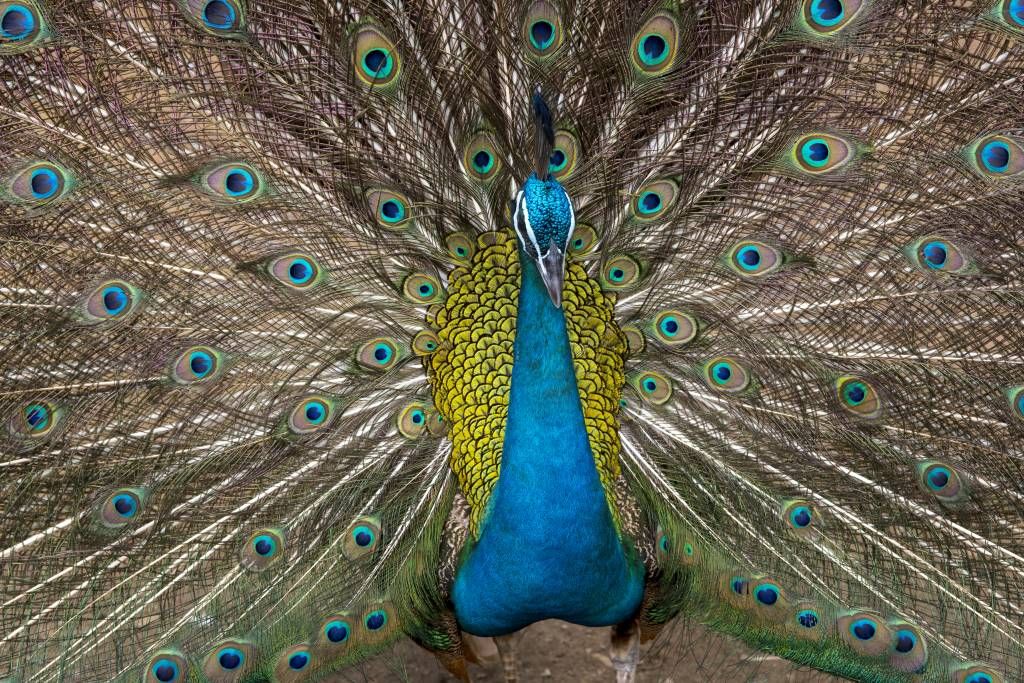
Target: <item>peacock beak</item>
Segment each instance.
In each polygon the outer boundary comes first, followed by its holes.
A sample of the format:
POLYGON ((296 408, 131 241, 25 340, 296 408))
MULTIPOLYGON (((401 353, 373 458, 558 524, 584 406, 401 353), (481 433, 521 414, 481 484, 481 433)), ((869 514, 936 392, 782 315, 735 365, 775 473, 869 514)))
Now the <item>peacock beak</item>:
POLYGON ((549 244, 546 252, 537 259, 538 267, 543 281, 553 304, 558 309, 561 305, 563 284, 564 286, 564 270, 565 262, 564 253, 552 239, 549 244))

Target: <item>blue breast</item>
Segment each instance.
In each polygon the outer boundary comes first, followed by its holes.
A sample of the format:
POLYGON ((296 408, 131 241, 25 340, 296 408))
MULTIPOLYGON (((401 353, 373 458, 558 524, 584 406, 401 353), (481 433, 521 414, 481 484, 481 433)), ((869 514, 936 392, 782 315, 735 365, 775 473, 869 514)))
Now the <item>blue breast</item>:
POLYGON ((468 549, 457 572, 452 597, 461 628, 480 637, 507 634, 541 619, 556 618, 588 626, 612 625, 629 619, 638 609, 642 596, 644 571, 634 552, 625 550, 618 537, 592 455, 583 420, 563 312, 552 305, 533 261, 521 253, 523 280, 520 293, 509 408, 500 473, 476 544, 468 549))

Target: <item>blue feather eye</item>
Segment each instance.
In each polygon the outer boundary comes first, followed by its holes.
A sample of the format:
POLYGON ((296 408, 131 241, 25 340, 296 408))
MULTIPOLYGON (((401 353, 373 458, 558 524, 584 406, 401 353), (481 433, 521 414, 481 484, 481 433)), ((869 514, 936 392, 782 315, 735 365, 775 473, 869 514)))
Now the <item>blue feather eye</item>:
POLYGON ((766 607, 773 607, 781 600, 781 591, 775 584, 768 582, 764 583, 760 583, 754 588, 753 593, 755 599, 759 605, 766 607))
POLYGON ((182 9, 193 23, 201 29, 216 36, 230 38, 238 38, 242 36, 245 29, 246 12, 242 0, 177 0, 182 9))
POLYGON ((8 424, 8 429, 13 436, 20 437, 30 440, 42 439, 52 433, 63 417, 63 412, 56 404, 43 400, 37 400, 26 403, 10 417, 8 424))
POLYGON ((934 496, 937 501, 945 505, 954 505, 967 498, 967 488, 957 470, 945 463, 933 461, 918 464, 917 468, 919 484, 924 491, 934 496))
POLYGON ((342 546, 342 552, 345 557, 353 561, 371 554, 375 551, 379 543, 381 531, 380 523, 377 518, 364 516, 357 519, 347 528, 342 546))
POLYGON ((144 505, 143 491, 139 489, 118 489, 106 497, 99 511, 99 521, 106 529, 119 529, 136 520, 144 505))
POLYGON ((925 639, 916 626, 903 621, 891 621, 888 627, 893 634, 893 638, 889 659, 892 666, 898 670, 907 673, 914 673, 920 671, 927 662, 927 647, 925 639))
POLYGON ((38 206, 49 204, 58 200, 67 195, 74 185, 74 179, 72 173, 67 169, 49 162, 35 162, 15 172, 7 182, 7 193, 12 200, 38 206))
POLYGON ((381 189, 368 191, 366 195, 369 206, 374 215, 376 222, 382 227, 392 230, 397 230, 406 228, 412 219, 412 214, 409 202, 407 198, 395 192, 381 189))
POLYGON ((387 370, 394 366, 400 358, 399 347, 389 338, 376 338, 363 345, 357 353, 357 361, 364 367, 376 370, 387 370))
POLYGON ((309 289, 321 282, 323 274, 318 262, 311 256, 300 252, 296 252, 274 258, 266 262, 266 270, 275 280, 292 289, 301 290, 309 289))
POLYGON ((453 258, 462 263, 467 263, 471 261, 472 257, 476 251, 476 247, 475 243, 470 237, 463 233, 452 233, 446 237, 445 243, 449 253, 453 258))
POLYGON ((679 45, 679 25, 675 14, 662 10, 650 18, 635 35, 631 44, 630 59, 637 73, 646 76, 658 76, 670 70, 676 61, 679 45))
POLYGON ((210 380, 219 375, 222 367, 223 357, 221 353, 214 349, 204 346, 194 346, 186 349, 177 357, 172 366, 171 375, 173 380, 178 383, 187 385, 210 380))
POLYGON ((839 137, 832 135, 821 133, 804 136, 796 141, 793 148, 794 157, 798 168, 808 173, 817 175, 827 173, 835 170, 842 166, 851 159, 853 150, 852 145, 839 137))
POLYGON ((1007 398, 1009 402, 1011 411, 1013 415, 1016 419, 1024 419, 1024 386, 1017 386, 1009 389, 1006 393, 1007 398))
POLYGON ((386 89, 395 84, 401 73, 401 58, 393 42, 389 39, 376 27, 370 24, 364 24, 355 32, 353 57, 356 76, 365 84, 376 89, 386 89))
POLYGON ((561 129, 556 132, 552 152, 549 158, 548 172, 557 180, 561 181, 570 177, 575 169, 580 150, 579 141, 571 131, 561 129))
POLYGON ((981 175, 996 179, 1017 175, 1024 171, 1024 149, 1017 140, 1003 135, 990 135, 972 144, 973 154, 969 147, 968 156, 972 161, 974 168, 981 175))
POLYGON ((803 629, 812 629, 816 627, 820 621, 820 618, 816 610, 810 609, 803 609, 797 612, 795 619, 798 626, 803 629))
POLYGON ((643 399, 647 402, 656 405, 660 405, 666 402, 671 398, 672 392, 672 384, 667 378, 657 372, 647 371, 631 377, 631 382, 643 399))
POLYGON ((728 357, 716 357, 704 364, 704 375, 705 381, 710 388, 727 393, 740 393, 749 387, 751 382, 750 376, 746 369, 735 360, 728 357))
POLYGON ((363 622, 366 628, 371 631, 379 631, 387 624, 388 620, 387 613, 383 610, 376 610, 371 612, 364 618, 363 622))
POLYGON ((652 322, 651 331, 656 340, 667 346, 671 347, 684 345, 694 340, 697 336, 699 327, 695 317, 678 310, 670 309, 659 313, 652 322))
POLYGON ((404 407, 397 417, 397 425, 400 433, 408 439, 415 439, 419 437, 426 431, 428 422, 428 410, 422 403, 416 402, 404 407))
POLYGON ((273 529, 261 529, 252 534, 249 539, 242 547, 240 554, 240 565, 249 571, 260 572, 273 566, 284 558, 285 539, 280 531, 273 529))
POLYGON ((810 503, 803 500, 793 500, 784 504, 783 509, 783 517, 792 531, 799 536, 806 536, 814 526, 817 520, 817 509, 810 503))
POLYGON ((88 294, 80 310, 82 319, 89 324, 97 324, 106 322, 121 321, 137 310, 141 299, 141 293, 135 288, 122 280, 110 280, 99 285, 88 294))
POLYGON ((601 272, 602 288, 612 291, 619 291, 628 289, 634 286, 641 280, 641 266, 633 257, 620 253, 609 258, 601 272))
POLYGON ((351 633, 351 627, 348 621, 342 618, 332 618, 322 625, 321 631, 325 640, 333 645, 342 645, 348 641, 351 633))
POLYGON ((840 617, 838 621, 840 637, 856 652, 862 655, 872 657, 880 656, 888 650, 892 641, 891 633, 886 625, 875 614, 861 611, 848 614, 840 617))
POLYGON ((315 396, 303 400, 293 409, 288 418, 288 430, 297 435, 307 435, 319 431, 330 424, 334 416, 334 402, 322 396, 315 396))
POLYGON ((1002 5, 1001 16, 1006 25, 1015 30, 1019 31, 1024 30, 1024 0, 1002 0, 1002 5))
POLYGON ((580 256, 585 255, 591 252, 597 243, 598 239, 598 235, 592 226, 584 224, 577 224, 572 234, 572 238, 569 244, 569 252, 575 256, 580 256))
POLYGON ((36 3, 30 0, 23 0, 19 2, 0 2, 0 54, 17 52, 38 44, 48 35, 48 28, 45 19, 36 3))
POLYGON ((746 277, 758 277, 770 274, 778 270, 784 264, 784 256, 779 250, 758 241, 745 240, 737 243, 730 249, 727 258, 727 262, 730 268, 739 275, 746 277))
POLYGON ((556 7, 546 0, 539 0, 531 5, 525 14, 522 26, 522 38, 527 55, 539 61, 549 58, 557 52, 563 43, 563 31, 559 13, 556 7))
POLYGON ((672 180, 659 180, 643 185, 634 196, 631 206, 633 217, 643 222, 657 220, 665 215, 675 204, 678 194, 678 185, 672 180))
POLYGON ((854 415, 865 418, 874 418, 880 415, 882 407, 881 399, 872 385, 864 379, 851 376, 843 376, 838 379, 835 385, 837 394, 841 407, 848 412, 854 415))
POLYGON ((243 653, 239 650, 235 648, 224 648, 218 653, 217 658, 219 664, 222 669, 233 671, 241 667, 245 658, 243 653))
POLYGON ((158 653, 151 658, 146 668, 146 676, 143 683, 177 683, 186 680, 189 669, 187 661, 181 653, 176 651, 166 650, 158 653))
POLYGON ((238 681, 247 672, 251 670, 251 664, 257 659, 255 647, 247 642, 233 639, 223 641, 211 649, 203 661, 202 672, 208 680, 219 681, 223 680, 238 681))
POLYGON ((470 176, 481 181, 488 181, 492 179, 501 171, 502 165, 491 132, 485 130, 477 132, 466 146, 463 158, 464 166, 470 176))
POLYGON ((315 657, 308 644, 299 644, 291 647, 283 651, 278 657, 274 670, 273 681, 296 681, 305 679, 296 676, 297 672, 305 672, 313 666, 315 657))
POLYGON ((843 28, 857 15, 861 8, 862 0, 804 0, 803 18, 810 29, 819 34, 832 34, 843 28))
POLYGON ((230 203, 242 203, 254 201, 265 194, 265 182, 261 174, 253 167, 243 162, 231 162, 209 167, 198 175, 198 183, 201 189, 210 195, 230 203))
POLYGON ((1004 677, 993 669, 985 665, 979 664, 969 664, 961 666, 954 672, 953 683, 1004 683, 1004 677))
POLYGON ((924 271, 933 273, 958 274, 966 274, 974 271, 973 265, 962 250, 950 240, 939 236, 928 236, 918 240, 907 248, 905 252, 915 266, 924 271))
POLYGON ((427 305, 443 301, 444 293, 437 279, 429 275, 421 273, 412 273, 403 280, 402 287, 403 293, 408 300, 416 304, 427 305))

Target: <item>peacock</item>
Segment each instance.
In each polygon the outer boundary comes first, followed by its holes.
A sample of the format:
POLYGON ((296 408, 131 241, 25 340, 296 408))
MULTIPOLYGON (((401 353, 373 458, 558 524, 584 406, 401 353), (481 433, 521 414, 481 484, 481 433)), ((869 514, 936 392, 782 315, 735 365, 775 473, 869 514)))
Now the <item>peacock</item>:
MULTIPOLYGON (((1024 680, 1024 8, 1022 0, 181 0, 0 0, 0 679, 17 682, 289 682, 330 680, 407 636, 466 682, 487 638, 495 640, 507 680, 516 681, 515 633, 545 618, 609 629, 610 660, 620 683, 635 681, 643 644, 695 623, 807 669, 872 683, 1008 683, 1024 680)), ((735 680, 724 670, 701 680, 735 680)))

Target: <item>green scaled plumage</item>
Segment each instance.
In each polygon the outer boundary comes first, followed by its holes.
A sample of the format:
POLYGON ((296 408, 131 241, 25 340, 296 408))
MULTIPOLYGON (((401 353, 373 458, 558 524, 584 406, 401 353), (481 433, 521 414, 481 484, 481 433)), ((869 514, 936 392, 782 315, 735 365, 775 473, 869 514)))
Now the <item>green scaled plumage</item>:
MULTIPOLYGON (((627 554, 646 566, 645 595, 634 620, 615 631, 680 647, 679 626, 696 623, 804 666, 861 682, 996 683, 1024 680, 1024 369, 1024 222, 1024 5, 1021 1, 743 0, 680 2, 203 0, 14 0, 0 6, 0 681, 318 681, 369 658, 405 634, 463 678, 476 654, 456 619, 450 591, 499 473, 519 277, 509 203, 536 164, 530 94, 539 86, 555 114, 548 171, 567 190, 575 212, 565 310, 581 404, 613 520, 627 554), (610 381, 622 386, 618 409, 604 405, 610 381)), ((621 680, 631 680, 636 658, 614 656, 621 680)), ((732 680, 725 666, 704 678, 732 680)))

